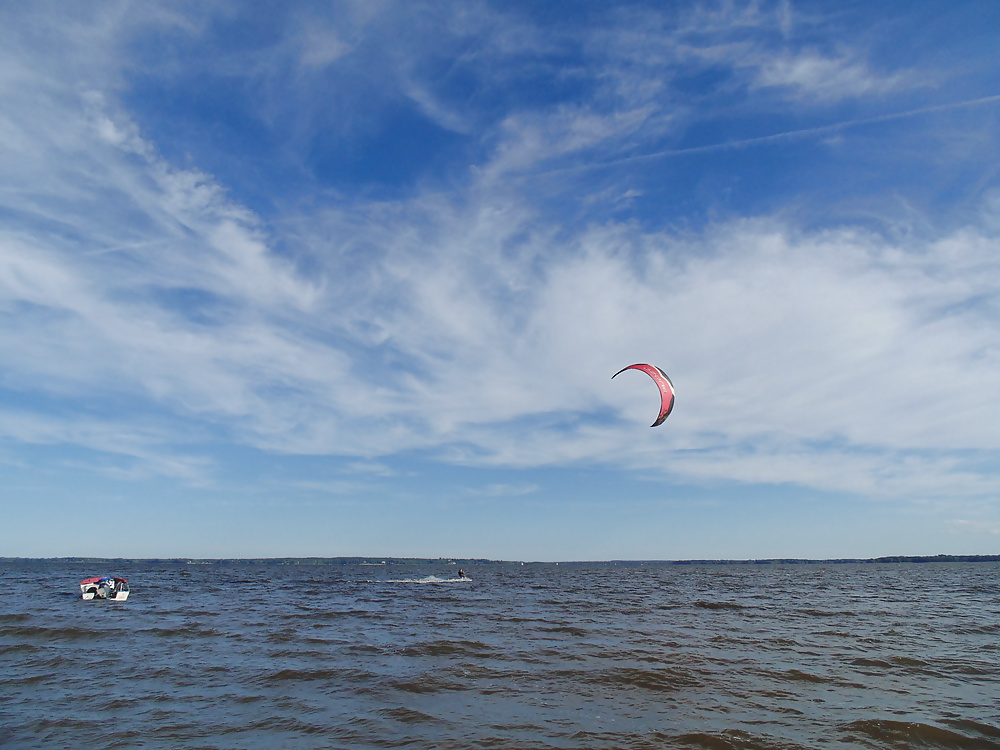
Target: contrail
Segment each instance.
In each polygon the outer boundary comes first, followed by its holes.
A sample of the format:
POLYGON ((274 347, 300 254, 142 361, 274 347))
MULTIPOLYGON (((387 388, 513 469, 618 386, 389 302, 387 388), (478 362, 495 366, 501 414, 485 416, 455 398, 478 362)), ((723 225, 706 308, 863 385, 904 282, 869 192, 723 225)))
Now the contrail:
POLYGON ((593 164, 554 170, 551 172, 566 172, 604 167, 690 154, 707 153, 728 150, 822 134, 859 126, 913 117, 925 114, 971 107, 1000 102, 1000 95, 992 95, 975 99, 932 106, 900 112, 846 121, 820 126, 787 131, 780 133, 700 146, 668 150, 620 158, 593 164))
POLYGON ((169 240, 163 239, 157 240, 149 240, 115 245, 103 247, 83 252, 82 255, 87 256, 96 256, 125 251, 145 248, 157 245, 165 244, 169 240))

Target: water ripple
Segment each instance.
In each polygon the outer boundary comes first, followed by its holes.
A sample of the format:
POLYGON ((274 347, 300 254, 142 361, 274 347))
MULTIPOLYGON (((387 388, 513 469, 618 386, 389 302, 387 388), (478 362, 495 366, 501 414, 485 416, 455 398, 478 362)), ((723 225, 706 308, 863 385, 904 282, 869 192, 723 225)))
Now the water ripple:
POLYGON ((826 747, 1000 749, 1000 675, 996 657, 1000 630, 1000 564, 754 566, 478 566, 460 586, 442 566, 367 568, 343 566, 135 565, 125 572, 133 591, 124 603, 84 602, 72 593, 78 579, 97 572, 62 563, 17 563, 0 570, 9 590, 0 604, 0 742, 4 747, 289 748, 607 748, 798 749, 826 747))

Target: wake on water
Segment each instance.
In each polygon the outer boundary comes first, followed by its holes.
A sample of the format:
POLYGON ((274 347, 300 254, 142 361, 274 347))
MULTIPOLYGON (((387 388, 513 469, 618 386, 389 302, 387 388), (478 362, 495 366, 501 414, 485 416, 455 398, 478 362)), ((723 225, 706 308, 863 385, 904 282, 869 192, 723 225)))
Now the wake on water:
MULTIPOLYGON (((458 583, 465 583, 473 581, 468 577, 445 578, 441 578, 431 575, 422 578, 406 579, 387 579, 383 581, 386 583, 416 583, 420 584, 431 583, 439 583, 443 584, 458 583)), ((379 581, 370 581, 374 583, 379 581)))

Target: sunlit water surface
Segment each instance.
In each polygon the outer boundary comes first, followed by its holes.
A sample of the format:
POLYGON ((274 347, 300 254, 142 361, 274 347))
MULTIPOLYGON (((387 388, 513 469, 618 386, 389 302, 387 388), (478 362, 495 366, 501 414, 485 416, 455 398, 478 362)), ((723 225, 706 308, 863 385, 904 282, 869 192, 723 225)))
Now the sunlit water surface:
POLYGON ((455 567, 141 564, 108 571, 61 563, 0 564, 4 595, 0 601, 0 746, 7 748, 713 748, 1000 748, 1000 563, 789 565, 485 565, 467 569, 473 581, 454 582, 455 567), (79 599, 78 580, 106 573, 128 577, 132 595, 123 603, 79 599))

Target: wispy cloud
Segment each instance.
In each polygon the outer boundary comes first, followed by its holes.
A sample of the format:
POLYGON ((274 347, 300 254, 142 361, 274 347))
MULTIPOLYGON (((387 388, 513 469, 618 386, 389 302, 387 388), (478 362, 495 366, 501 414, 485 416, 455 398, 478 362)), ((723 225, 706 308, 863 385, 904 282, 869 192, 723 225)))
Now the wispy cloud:
POLYGON ((900 72, 888 74, 877 74, 864 62, 849 54, 833 57, 824 56, 814 51, 806 51, 798 54, 770 58, 759 63, 757 72, 751 83, 751 88, 778 87, 787 88, 796 96, 817 101, 836 102, 847 98, 883 94, 906 87, 913 87, 916 82, 913 76, 900 72))
POLYGON ((527 485, 491 484, 483 487, 473 488, 468 488, 467 492, 470 496, 491 498, 506 497, 515 497, 528 495, 536 493, 539 489, 537 485, 527 485))
POLYGON ((994 521, 956 519, 950 523, 958 529, 965 530, 971 530, 975 532, 991 534, 996 535, 1000 534, 1000 522, 994 521))
MULTIPOLYGON (((857 49, 828 54, 786 47, 787 9, 761 15, 750 4, 736 15, 702 14, 682 28, 618 26, 515 41, 520 26, 477 4, 443 24, 448 43, 483 42, 453 63, 456 79, 506 61, 507 80, 483 83, 464 99, 438 85, 429 41, 414 42, 401 69, 383 68, 384 96, 408 99, 433 123, 478 138, 478 168, 462 171, 458 190, 412 188, 386 198, 330 192, 270 218, 238 201, 221 177, 169 158, 123 102, 128 54, 112 49, 70 76, 79 61, 111 44, 124 23, 113 12, 87 23, 71 52, 60 55, 7 47, 3 93, 15 106, 1 116, 6 222, 0 236, 3 384, 26 401, 6 435, 13 440, 61 440, 147 462, 152 470, 175 476, 206 468, 179 457, 191 437, 173 423, 151 439, 112 439, 96 426, 81 430, 51 407, 58 399, 137 403, 266 452, 385 457, 419 449, 443 462, 510 467, 595 464, 700 481, 787 482, 830 490, 891 494, 995 494, 996 474, 985 468, 1000 449, 992 417, 998 356, 996 205, 986 204, 979 220, 919 234, 845 227, 812 229, 794 218, 720 216, 682 233, 661 222, 601 217, 583 225, 548 207, 559 202, 530 184, 532 171, 568 155, 615 164, 698 123, 685 80, 718 74, 720 84, 701 90, 706 99, 741 90, 780 89, 796 104, 885 94, 911 82, 901 71, 876 72, 857 49), (649 384, 609 381, 621 365, 651 359, 673 375, 680 395, 668 429, 649 432, 649 384), (543 104, 508 96, 540 48, 566 56, 563 75, 543 104), (975 468, 964 452, 987 458, 975 468)), ((366 29, 387 27, 386 16, 374 14, 309 29, 300 18, 242 80, 262 89, 291 75, 281 61, 294 60, 300 93, 316 96, 318 79, 352 102, 354 55, 379 49, 366 29)), ((996 100, 979 98, 717 144, 649 152, 649 157, 736 147, 996 100)), ((296 150, 328 124, 338 136, 350 130, 327 103, 306 105, 283 147, 296 150)), ((254 114, 272 126, 286 116, 276 103, 254 114)), ((622 194, 639 195, 625 171, 616 176, 622 194)), ((530 485, 499 483, 488 492, 516 494, 530 485)), ((184 33, 207 33, 204 18, 184 33)))

